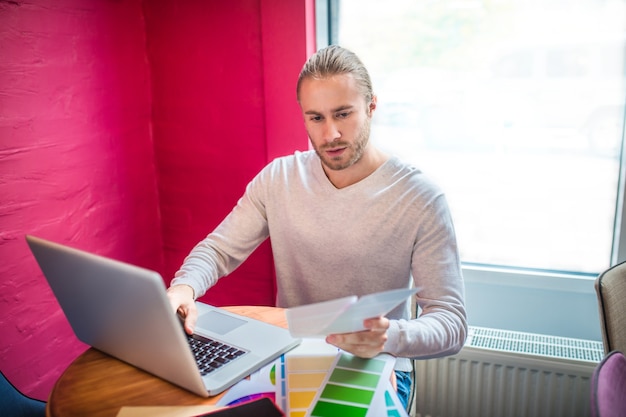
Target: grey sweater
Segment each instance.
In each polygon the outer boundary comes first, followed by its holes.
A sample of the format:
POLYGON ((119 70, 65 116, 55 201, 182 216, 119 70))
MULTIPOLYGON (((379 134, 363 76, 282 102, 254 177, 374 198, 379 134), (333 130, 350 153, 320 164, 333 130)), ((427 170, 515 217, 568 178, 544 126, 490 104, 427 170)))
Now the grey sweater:
MULTIPOLYGON (((192 250, 171 284, 187 284, 193 287, 196 297, 200 297, 222 277, 233 271, 267 238, 271 238, 277 281, 277 307, 290 307, 352 295, 362 295, 390 289, 410 287, 412 283, 417 288, 416 301, 420 309, 419 318, 411 320, 410 303, 406 303, 387 315, 391 320, 385 351, 400 358, 431 358, 456 353, 464 344, 467 332, 463 282, 454 228, 446 200, 442 192, 417 169, 407 165, 393 156, 364 180, 342 189, 335 188, 325 175, 318 157, 313 150, 276 159, 265 167, 248 185, 243 196, 222 223, 192 250)), ((396 370, 411 370, 409 359, 397 359, 396 370)))

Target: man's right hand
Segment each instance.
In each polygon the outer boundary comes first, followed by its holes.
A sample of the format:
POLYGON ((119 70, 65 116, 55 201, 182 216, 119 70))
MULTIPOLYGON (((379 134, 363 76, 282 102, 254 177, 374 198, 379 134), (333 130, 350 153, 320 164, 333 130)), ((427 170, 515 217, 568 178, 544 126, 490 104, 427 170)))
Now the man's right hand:
POLYGON ((190 335, 192 334, 196 323, 198 314, 194 298, 194 291, 191 286, 182 284, 172 286, 167 289, 167 295, 174 311, 184 319, 184 328, 186 333, 190 335))

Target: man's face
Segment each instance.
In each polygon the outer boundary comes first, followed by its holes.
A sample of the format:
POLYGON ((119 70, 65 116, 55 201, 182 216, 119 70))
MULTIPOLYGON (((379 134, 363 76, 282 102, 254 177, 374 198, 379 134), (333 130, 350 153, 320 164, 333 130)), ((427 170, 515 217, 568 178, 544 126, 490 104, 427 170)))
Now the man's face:
POLYGON ((304 116, 305 126, 313 147, 326 167, 332 170, 340 170, 348 168, 360 160, 369 142, 371 115, 376 103, 366 103, 364 97, 360 92, 352 75, 343 74, 320 80, 310 78, 303 80, 300 90, 300 105, 304 116))

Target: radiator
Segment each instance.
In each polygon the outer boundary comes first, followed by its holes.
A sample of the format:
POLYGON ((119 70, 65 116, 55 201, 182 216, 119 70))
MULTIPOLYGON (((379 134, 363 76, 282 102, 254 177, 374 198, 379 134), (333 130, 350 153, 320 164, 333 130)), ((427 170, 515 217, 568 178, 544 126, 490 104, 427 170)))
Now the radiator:
POLYGON ((590 378, 596 365, 603 358, 603 347, 601 342, 476 327, 470 327, 469 337, 465 347, 456 355, 444 358, 415 361, 415 373, 416 391, 411 415, 418 417, 585 417, 589 415, 590 378))

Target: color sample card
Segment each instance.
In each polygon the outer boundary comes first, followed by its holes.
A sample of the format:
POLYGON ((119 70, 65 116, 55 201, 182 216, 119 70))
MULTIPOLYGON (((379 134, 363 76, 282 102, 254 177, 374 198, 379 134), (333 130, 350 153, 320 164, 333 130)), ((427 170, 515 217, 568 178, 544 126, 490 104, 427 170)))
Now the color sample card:
POLYGON ((407 301, 417 290, 416 288, 401 288, 365 295, 359 298, 355 295, 332 300, 294 307, 285 310, 290 333, 294 337, 323 337, 335 333, 346 333, 364 330, 363 321, 369 318, 383 316, 402 303, 407 301))
POLYGON ((268 398, 276 403, 276 396, 275 363, 273 362, 253 373, 247 378, 243 379, 228 389, 224 395, 217 401, 216 405, 221 406, 231 406, 263 398, 268 398))
POLYGON ((282 356, 278 362, 276 372, 276 402, 288 417, 304 417, 307 411, 336 359, 339 350, 335 347, 326 343, 323 339, 309 339, 305 338, 299 346, 282 356))
POLYGON ((231 387, 216 405, 230 407, 262 399, 271 399, 287 417, 303 417, 318 404, 318 413, 327 412, 318 416, 336 416, 336 412, 351 411, 344 417, 359 416, 358 410, 366 403, 369 411, 366 417, 408 417, 391 385, 390 377, 396 359, 389 355, 381 355, 371 360, 361 359, 344 352, 320 339, 305 338, 299 346, 283 355, 276 361, 267 365, 231 387))
POLYGON ((384 395, 385 411, 381 411, 380 414, 381 415, 389 417, 409 417, 407 412, 400 400, 389 380, 387 388, 384 395))
POLYGON ((388 390, 390 377, 395 363, 395 358, 385 353, 371 359, 364 359, 341 351, 336 358, 332 368, 328 373, 321 388, 315 397, 311 406, 305 416, 310 417, 378 417, 386 415, 393 415, 388 412, 388 399, 393 399, 392 395, 396 396, 395 392, 391 394, 385 394, 388 390))

